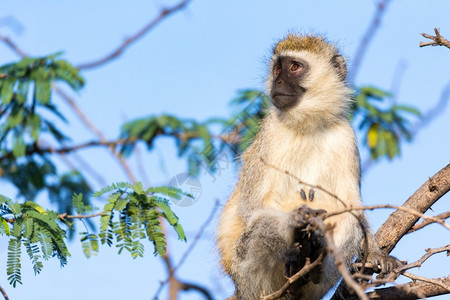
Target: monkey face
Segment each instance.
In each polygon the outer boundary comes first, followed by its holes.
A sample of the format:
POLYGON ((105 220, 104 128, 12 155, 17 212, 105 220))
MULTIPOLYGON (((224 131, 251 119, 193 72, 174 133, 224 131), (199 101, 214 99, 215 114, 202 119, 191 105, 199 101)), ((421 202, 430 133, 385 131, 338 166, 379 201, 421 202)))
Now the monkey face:
POLYGON ((309 70, 309 64, 305 61, 301 59, 287 56, 280 56, 277 60, 273 67, 272 73, 273 79, 271 91, 271 100, 275 107, 281 110, 286 110, 295 106, 300 102, 303 95, 306 91, 306 88, 302 86, 302 82, 304 81, 305 77, 309 70))

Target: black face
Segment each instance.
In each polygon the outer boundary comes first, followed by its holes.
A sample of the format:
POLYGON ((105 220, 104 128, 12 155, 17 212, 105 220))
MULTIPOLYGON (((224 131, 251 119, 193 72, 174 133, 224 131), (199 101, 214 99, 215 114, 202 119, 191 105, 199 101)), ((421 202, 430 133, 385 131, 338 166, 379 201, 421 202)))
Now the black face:
POLYGON ((272 70, 274 78, 271 91, 271 99, 273 104, 280 110, 285 110, 295 106, 300 101, 302 96, 307 90, 301 85, 310 66, 303 60, 297 58, 287 57, 279 57, 272 70))

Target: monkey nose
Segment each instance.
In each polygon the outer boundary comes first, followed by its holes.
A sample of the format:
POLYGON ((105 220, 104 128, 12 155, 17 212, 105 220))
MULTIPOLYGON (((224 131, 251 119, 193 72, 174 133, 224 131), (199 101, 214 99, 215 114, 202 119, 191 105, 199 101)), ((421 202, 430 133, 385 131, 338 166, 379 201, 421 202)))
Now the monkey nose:
POLYGON ((278 86, 279 85, 283 83, 283 82, 284 81, 280 80, 278 81, 277 82, 278 86))

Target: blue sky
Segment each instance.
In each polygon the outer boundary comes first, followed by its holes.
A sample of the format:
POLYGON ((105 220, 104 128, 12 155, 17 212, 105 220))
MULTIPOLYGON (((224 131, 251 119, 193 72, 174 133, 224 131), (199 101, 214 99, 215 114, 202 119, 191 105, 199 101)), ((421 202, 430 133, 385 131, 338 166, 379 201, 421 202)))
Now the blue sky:
MULTIPOLYGON (((122 122, 136 118, 164 113, 201 120, 214 116, 228 116, 231 112, 229 102, 241 88, 263 88, 267 57, 274 42, 291 30, 325 34, 332 41, 336 42, 350 63, 354 53, 373 16, 376 1, 217 1, 193 0, 187 9, 168 18, 116 60, 100 68, 85 71, 86 87, 77 94, 70 93, 84 111, 109 138, 117 137, 122 122)), ((443 35, 450 39, 449 1, 420 1, 398 0, 391 3, 369 48, 356 79, 356 85, 371 85, 395 92, 397 101, 418 107, 422 111, 426 111, 438 101, 444 87, 450 83, 450 50, 443 47, 418 48, 422 32, 432 33, 434 27, 439 27, 443 35)), ((0 33, 9 36, 27 53, 34 56, 63 51, 66 59, 75 64, 87 62, 105 55, 154 17, 164 4, 172 4, 176 1, 67 1, 3 1, 0 17, 13 16, 25 27, 18 33, 5 26, 0 27, 0 33)), ((23 260, 23 285, 12 289, 6 282, 6 242, 0 242, 0 283, 12 299, 151 299, 158 286, 158 281, 166 278, 163 264, 153 255, 149 244, 144 258, 133 260, 125 253, 118 255, 115 248, 101 247, 99 256, 87 260, 82 254, 79 242, 75 240, 69 245, 72 255, 67 266, 61 269, 57 261, 46 262, 42 273, 35 277, 27 259, 23 260)), ((430 176, 450 162, 450 106, 430 124, 419 132, 412 143, 403 145, 401 157, 391 162, 383 161, 374 166, 363 178, 362 191, 365 204, 401 204, 430 176)), ((202 284, 214 291, 218 300, 232 293, 232 288, 227 279, 220 275, 214 245, 214 224, 212 224, 178 274, 180 278, 202 284)), ((207 175, 200 178, 203 188, 202 196, 195 205, 187 208, 174 207, 191 241, 201 223, 207 218, 216 198, 223 202, 232 189, 236 174, 231 166, 214 180, 207 175)), ((143 163, 151 184, 164 184, 177 174, 185 171, 186 163, 177 158, 171 139, 160 139, 152 153, 143 153, 143 163)), ((422 256, 425 248, 442 246, 448 243, 450 233, 439 226, 433 226, 404 238, 393 253, 402 259, 415 260, 422 256)), ((79 153, 109 182, 127 180, 121 169, 104 149, 88 149, 79 153)), ((56 96, 54 100, 71 121, 63 127, 77 143, 96 138, 78 120, 70 109, 56 96)), ((420 274, 432 277, 448 275, 450 261, 442 255, 434 257, 420 269, 420 274)), ((369 212, 369 218, 375 230, 384 222, 390 211, 369 212)), ((170 250, 176 262, 189 245, 170 239, 170 250)), ((0 65, 17 60, 17 56, 1 43, 0 48, 0 65)), ((448 195, 433 207, 436 214, 448 209, 448 195)), ((14 198, 15 193, 7 183, 0 181, 0 192, 14 198)), ((183 293, 179 299, 200 299, 196 293, 183 293)), ((137 173, 137 162, 133 158, 129 163, 137 173)), ((43 194, 39 201, 45 206, 46 200, 43 194)), ((164 290, 161 299, 167 298, 164 290)))

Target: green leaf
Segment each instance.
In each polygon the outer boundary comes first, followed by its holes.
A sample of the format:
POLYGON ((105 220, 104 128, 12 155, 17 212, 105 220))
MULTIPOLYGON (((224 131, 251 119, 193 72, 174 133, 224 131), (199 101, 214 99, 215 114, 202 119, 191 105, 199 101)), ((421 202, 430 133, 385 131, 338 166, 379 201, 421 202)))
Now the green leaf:
POLYGON ((41 245, 41 249, 43 254, 43 258, 46 260, 48 260, 51 256, 53 252, 54 249, 52 240, 50 236, 47 231, 41 229, 41 230, 38 234, 39 241, 41 245))
POLYGON ((9 282, 15 288, 18 283, 22 284, 21 277, 21 240, 18 238, 11 238, 8 245, 7 264, 7 274, 9 282))
POLYGON ((2 99, 2 103, 4 104, 8 104, 11 102, 14 92, 14 86, 17 78, 9 77, 4 80, 1 80, 2 84, 1 91, 0 95, 2 99))
POLYGON ((140 182, 136 182, 135 184, 130 186, 133 191, 138 194, 142 194, 144 192, 142 183, 140 182))
POLYGON ((10 234, 10 228, 8 222, 5 220, 7 219, 1 218, 3 227, 4 229, 4 231, 8 237, 10 234))
POLYGON ((33 228, 34 222, 33 224, 33 219, 29 218, 28 218, 26 219, 25 220, 25 227, 24 225, 25 230, 23 236, 27 239, 29 239, 31 236, 33 232, 33 228))
POLYGON ((154 248, 154 255, 158 254, 161 256, 163 256, 166 250, 166 242, 159 219, 159 215, 157 211, 153 209, 151 209, 145 214, 147 223, 146 226, 146 230, 149 240, 153 242, 154 248))
POLYGON ((105 187, 98 191, 93 194, 93 197, 99 197, 105 194, 115 190, 122 190, 128 188, 132 187, 131 186, 129 183, 123 182, 117 182, 105 187))
POLYGON ((40 104, 45 105, 50 104, 51 86, 50 80, 46 79, 40 79, 35 81, 35 94, 36 98, 40 104))
POLYGON ((35 274, 36 275, 40 273, 43 267, 43 265, 41 261, 40 260, 41 256, 39 254, 39 248, 36 244, 32 244, 28 241, 24 241, 23 243, 25 247, 27 253, 33 265, 33 269, 35 274))
POLYGON ((21 203, 16 202, 12 203, 9 207, 11 210, 11 211, 14 215, 16 217, 22 212, 22 208, 20 204, 21 203))
POLYGON ((80 240, 82 244, 82 248, 83 252, 87 258, 89 258, 93 255, 97 255, 99 250, 98 237, 94 234, 90 234, 86 232, 80 232, 81 238, 80 240))
POLYGON ((14 137, 13 154, 15 158, 25 155, 25 149, 26 151, 25 142, 22 135, 21 135, 14 137))
POLYGON ((28 79, 19 79, 18 81, 18 85, 16 95, 17 102, 20 104, 24 104, 26 101, 28 94, 30 82, 28 79))
POLYGON ((394 111, 406 111, 413 114, 417 116, 421 116, 421 112, 418 109, 411 106, 405 105, 393 105, 391 109, 394 111))
POLYGON ((41 123, 40 116, 36 114, 33 114, 30 119, 31 130, 31 136, 35 142, 36 141, 38 140, 41 129, 41 123))

